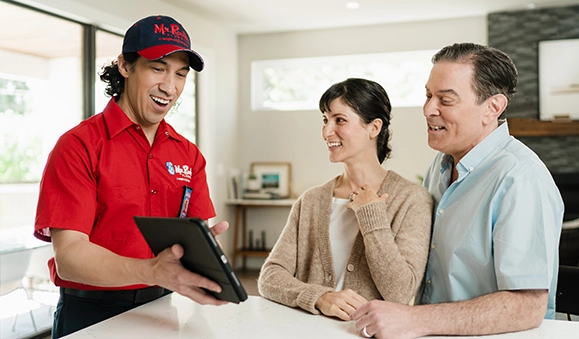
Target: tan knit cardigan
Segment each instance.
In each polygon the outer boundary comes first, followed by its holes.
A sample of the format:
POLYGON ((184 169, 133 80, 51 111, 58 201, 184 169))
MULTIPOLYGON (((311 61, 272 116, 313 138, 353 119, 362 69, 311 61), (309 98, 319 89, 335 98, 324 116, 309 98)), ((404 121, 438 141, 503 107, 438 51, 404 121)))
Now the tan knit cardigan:
MULTIPOLYGON (((407 304, 417 291, 423 277, 429 249, 432 211, 432 199, 426 189, 405 179, 389 170, 378 194, 389 193, 386 202, 376 202, 360 207, 356 213, 360 231, 356 238, 348 259, 345 274, 344 289, 352 289, 369 300, 382 299, 407 304)), ((262 267, 258 281, 259 293, 264 297, 291 307, 298 307, 315 314, 321 313, 315 308, 316 301, 324 294, 335 289, 336 279, 330 246, 329 233, 331 205, 337 177, 323 185, 314 187, 304 192, 292 207, 287 223, 274 247, 262 267)))

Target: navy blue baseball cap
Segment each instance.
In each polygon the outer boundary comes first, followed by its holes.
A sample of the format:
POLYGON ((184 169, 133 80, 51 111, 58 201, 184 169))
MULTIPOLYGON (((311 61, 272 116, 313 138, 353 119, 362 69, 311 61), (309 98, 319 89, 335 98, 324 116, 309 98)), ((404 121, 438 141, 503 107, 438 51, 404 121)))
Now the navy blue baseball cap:
POLYGON ((129 28, 125 34, 123 42, 122 53, 136 52, 141 56, 150 60, 156 60, 175 52, 183 51, 189 55, 190 67, 199 72, 204 68, 204 62, 202 58, 198 53, 191 49, 190 39, 188 34, 181 24, 172 18, 167 16, 158 15, 144 18, 138 21, 129 28))

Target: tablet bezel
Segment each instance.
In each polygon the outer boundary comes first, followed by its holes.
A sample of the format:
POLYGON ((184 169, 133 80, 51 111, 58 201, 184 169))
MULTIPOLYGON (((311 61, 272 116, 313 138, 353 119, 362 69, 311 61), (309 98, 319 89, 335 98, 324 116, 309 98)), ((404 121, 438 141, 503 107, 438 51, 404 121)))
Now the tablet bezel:
POLYGON ((218 293, 206 290, 210 294, 218 299, 235 303, 247 300, 247 294, 244 288, 210 230, 202 219, 194 218, 171 218, 134 216, 135 222, 155 256, 175 244, 180 244, 184 249, 184 254, 180 261, 184 267, 191 271, 204 276, 216 282, 222 287, 222 291, 218 293))

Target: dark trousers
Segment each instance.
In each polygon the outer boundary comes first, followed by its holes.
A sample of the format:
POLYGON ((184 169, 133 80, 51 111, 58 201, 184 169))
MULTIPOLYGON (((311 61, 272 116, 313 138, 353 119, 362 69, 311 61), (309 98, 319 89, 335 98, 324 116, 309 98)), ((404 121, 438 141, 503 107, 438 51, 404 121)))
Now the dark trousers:
MULTIPOLYGON (((56 339, 90 326, 97 323, 132 309, 143 304, 131 302, 110 300, 110 298, 104 298, 100 300, 80 297, 64 293, 64 289, 60 288, 60 297, 54 315, 54 319, 52 333, 52 339, 56 339)), ((168 290, 165 294, 170 293, 168 290)))

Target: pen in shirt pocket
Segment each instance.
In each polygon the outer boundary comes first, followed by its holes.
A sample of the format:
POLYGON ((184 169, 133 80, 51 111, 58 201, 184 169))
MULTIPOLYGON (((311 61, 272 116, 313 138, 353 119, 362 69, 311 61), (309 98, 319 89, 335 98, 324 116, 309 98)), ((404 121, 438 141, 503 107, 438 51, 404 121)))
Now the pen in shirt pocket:
POLYGON ((184 190, 181 204, 179 217, 184 219, 187 215, 187 213, 191 196, 193 190, 192 188, 185 185, 183 188, 184 190))

